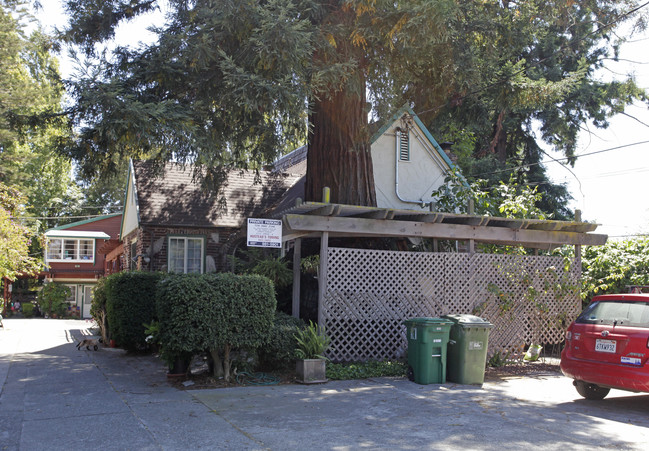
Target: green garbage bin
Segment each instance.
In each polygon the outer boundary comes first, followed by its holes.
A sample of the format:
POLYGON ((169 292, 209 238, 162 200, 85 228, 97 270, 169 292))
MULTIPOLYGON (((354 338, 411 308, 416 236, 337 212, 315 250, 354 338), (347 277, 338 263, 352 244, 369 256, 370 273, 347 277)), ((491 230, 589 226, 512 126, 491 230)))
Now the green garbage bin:
POLYGON ((482 318, 472 315, 446 315, 442 317, 453 322, 450 330, 448 347, 447 370, 447 379, 453 382, 464 384, 482 385, 484 380, 489 333, 494 326, 482 318))
POLYGON ((415 382, 423 385, 444 383, 446 379, 446 357, 450 328, 453 323, 448 320, 440 318, 413 318, 403 322, 407 329, 409 374, 409 378, 415 382))

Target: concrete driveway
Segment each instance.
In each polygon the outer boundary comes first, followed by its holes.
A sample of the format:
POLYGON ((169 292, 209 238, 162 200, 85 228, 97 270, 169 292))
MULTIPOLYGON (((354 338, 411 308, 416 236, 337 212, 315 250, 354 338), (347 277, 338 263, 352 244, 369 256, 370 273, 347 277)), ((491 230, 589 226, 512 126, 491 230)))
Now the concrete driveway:
POLYGON ((77 351, 75 344, 91 324, 84 321, 8 319, 0 333, 0 449, 17 450, 95 449, 136 450, 214 449, 333 450, 380 449, 428 450, 473 449, 515 450, 526 449, 646 449, 649 442, 649 395, 614 391, 603 401, 581 400, 568 379, 552 373, 485 383, 482 388, 452 384, 420 386, 403 379, 383 378, 358 381, 331 382, 316 386, 293 385, 181 391, 168 385, 163 364, 153 357, 132 357, 119 350, 103 348, 98 351, 77 351))

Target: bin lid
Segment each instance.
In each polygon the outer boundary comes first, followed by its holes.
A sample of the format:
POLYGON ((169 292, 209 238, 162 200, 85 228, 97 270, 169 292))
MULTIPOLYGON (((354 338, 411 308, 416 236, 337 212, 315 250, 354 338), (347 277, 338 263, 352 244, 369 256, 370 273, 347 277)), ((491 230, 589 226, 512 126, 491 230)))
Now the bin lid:
POLYGON ((449 321, 449 319, 442 318, 420 317, 412 318, 404 321, 404 324, 415 324, 424 325, 445 324, 452 324, 452 321, 449 321))
POLYGON ((480 317, 474 315, 466 314, 450 314, 448 315, 444 315, 443 318, 447 319, 458 325, 465 327, 483 327, 488 328, 495 327, 490 322, 480 317))

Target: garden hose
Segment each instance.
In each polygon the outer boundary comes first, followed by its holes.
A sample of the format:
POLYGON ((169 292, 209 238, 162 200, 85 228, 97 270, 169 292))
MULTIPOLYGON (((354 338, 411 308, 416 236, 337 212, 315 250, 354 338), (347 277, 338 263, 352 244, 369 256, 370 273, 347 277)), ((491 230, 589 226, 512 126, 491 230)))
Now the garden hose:
POLYGON ((238 384, 245 385, 255 385, 260 386, 271 385, 275 385, 279 384, 280 380, 279 378, 266 373, 259 372, 257 373, 239 372, 236 376, 236 380, 238 384))

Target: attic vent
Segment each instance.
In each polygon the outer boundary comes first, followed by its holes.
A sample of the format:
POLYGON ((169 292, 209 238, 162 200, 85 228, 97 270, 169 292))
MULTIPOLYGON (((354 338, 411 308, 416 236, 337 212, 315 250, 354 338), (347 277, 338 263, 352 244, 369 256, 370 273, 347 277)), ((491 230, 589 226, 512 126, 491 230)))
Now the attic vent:
POLYGON ((400 161, 410 161, 409 142, 409 133, 407 129, 403 130, 397 130, 397 143, 399 150, 399 157, 400 161))

